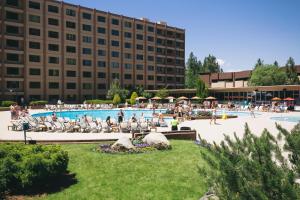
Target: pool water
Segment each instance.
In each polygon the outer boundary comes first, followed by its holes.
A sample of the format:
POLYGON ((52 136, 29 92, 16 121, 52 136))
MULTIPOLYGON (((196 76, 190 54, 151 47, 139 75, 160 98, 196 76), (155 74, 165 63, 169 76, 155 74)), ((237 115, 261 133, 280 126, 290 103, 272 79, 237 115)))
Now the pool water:
POLYGON ((286 117, 281 116, 283 117, 272 117, 269 119, 279 121, 292 122, 299 123, 300 121, 300 116, 284 116, 286 117))
MULTIPOLYGON (((67 117, 74 120, 74 119, 78 119, 84 116, 84 115, 91 116, 93 119, 98 118, 104 120, 109 116, 116 119, 118 118, 118 114, 120 110, 121 109, 114 109, 110 110, 84 110, 68 111, 56 112, 57 117, 67 117)), ((133 115, 134 114, 136 114, 137 119, 139 119, 143 112, 145 119, 150 119, 152 118, 153 110, 147 109, 141 109, 137 110, 129 109, 122 109, 123 111, 125 120, 129 120, 133 115)), ((43 113, 34 114, 31 116, 36 117, 52 115, 53 112, 45 112, 43 113)), ((167 109, 157 109, 156 108, 155 113, 165 113, 167 109)), ((166 118, 167 121, 170 118, 166 118)))

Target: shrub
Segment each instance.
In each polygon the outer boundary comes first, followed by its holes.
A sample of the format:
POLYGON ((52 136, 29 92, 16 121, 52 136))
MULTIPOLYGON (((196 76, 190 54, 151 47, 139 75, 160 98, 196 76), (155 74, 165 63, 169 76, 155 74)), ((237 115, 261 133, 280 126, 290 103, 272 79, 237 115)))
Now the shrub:
POLYGON ((113 103, 112 100, 105 100, 96 99, 92 100, 86 100, 85 102, 88 104, 112 104, 113 103))
POLYGON ((139 95, 135 92, 133 92, 130 99, 130 104, 133 105, 136 103, 136 99, 138 96, 139 95))
POLYGON ((121 99, 119 95, 120 94, 115 94, 113 100, 113 104, 116 105, 120 104, 121 103, 121 99))
POLYGON ((1 105, 3 106, 1 107, 8 107, 12 105, 17 104, 16 102, 12 101, 2 101, 1 105))
POLYGON ((0 144, 0 195, 7 191, 14 192, 19 192, 38 189, 46 186, 53 181, 66 172, 69 160, 68 155, 66 151, 61 150, 59 146, 47 146, 35 145, 35 146, 19 144, 0 144))
POLYGON ((28 104, 31 106, 40 105, 44 105, 48 104, 48 101, 42 100, 38 100, 40 101, 32 101, 28 104))

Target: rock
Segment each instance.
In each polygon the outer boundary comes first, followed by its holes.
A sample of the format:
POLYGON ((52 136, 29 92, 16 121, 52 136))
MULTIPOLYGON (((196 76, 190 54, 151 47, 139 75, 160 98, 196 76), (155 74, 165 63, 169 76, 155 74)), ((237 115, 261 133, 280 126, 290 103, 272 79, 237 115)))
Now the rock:
POLYGON ((150 145, 156 145, 161 144, 169 146, 170 144, 166 137, 161 133, 151 133, 147 135, 146 135, 143 140, 143 142, 144 142, 150 145))
POLYGON ((217 196, 213 194, 208 194, 210 195, 206 195, 200 198, 199 200, 219 200, 219 196, 218 198, 217 196))
POLYGON ((124 147, 126 149, 133 149, 134 147, 132 143, 129 138, 124 136, 124 137, 119 138, 111 147, 113 148, 124 147))

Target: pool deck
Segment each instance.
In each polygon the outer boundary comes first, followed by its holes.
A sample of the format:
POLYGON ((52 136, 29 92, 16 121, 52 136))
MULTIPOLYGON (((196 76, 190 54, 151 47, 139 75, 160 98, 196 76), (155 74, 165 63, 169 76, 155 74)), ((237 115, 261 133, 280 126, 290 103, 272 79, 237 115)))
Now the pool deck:
MULTIPOLYGON (((224 134, 226 134, 233 138, 234 131, 238 137, 242 137, 244 132, 244 126, 247 122, 251 130, 255 135, 260 135, 265 128, 271 132, 272 134, 276 136, 278 132, 275 126, 275 122, 281 125, 286 129, 291 130, 296 124, 295 122, 277 121, 271 120, 270 117, 277 117, 296 116, 300 117, 300 112, 280 113, 265 113, 261 112, 255 118, 251 118, 249 113, 249 116, 244 116, 233 119, 221 120, 217 120, 217 125, 210 125, 209 120, 200 120, 186 121, 181 123, 179 127, 186 126, 190 127, 196 130, 198 134, 209 142, 213 142, 220 143, 224 138, 224 134)), ((116 140, 121 137, 125 136, 127 137, 131 137, 131 134, 118 133, 58 133, 36 132, 27 132, 27 137, 33 140, 40 142, 47 142, 51 143, 60 142, 97 142, 105 140, 116 140)), ((12 131, 7 129, 10 119, 10 111, 4 111, 0 113, 0 119, 3 123, 0 123, 0 142, 9 141, 23 141, 24 136, 22 131, 12 131)), ((30 110, 30 114, 41 112, 46 112, 43 110, 30 110)), ((158 128, 157 132, 170 130, 170 128, 158 128)))

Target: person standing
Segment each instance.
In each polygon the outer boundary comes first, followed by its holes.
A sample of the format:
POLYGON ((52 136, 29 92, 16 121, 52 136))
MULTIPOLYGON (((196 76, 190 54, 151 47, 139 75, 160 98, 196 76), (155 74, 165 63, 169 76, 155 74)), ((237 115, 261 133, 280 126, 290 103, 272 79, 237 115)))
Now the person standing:
POLYGON ((173 131, 177 131, 178 129, 178 125, 179 123, 177 119, 176 115, 174 115, 172 120, 171 123, 171 130, 173 131))
POLYGON ((217 118, 216 113, 216 109, 213 105, 212 110, 212 114, 210 122, 210 125, 213 120, 214 124, 216 124, 216 116, 217 118))
POLYGON ((123 122, 124 117, 124 113, 122 109, 121 109, 118 114, 118 122, 119 124, 123 122))

